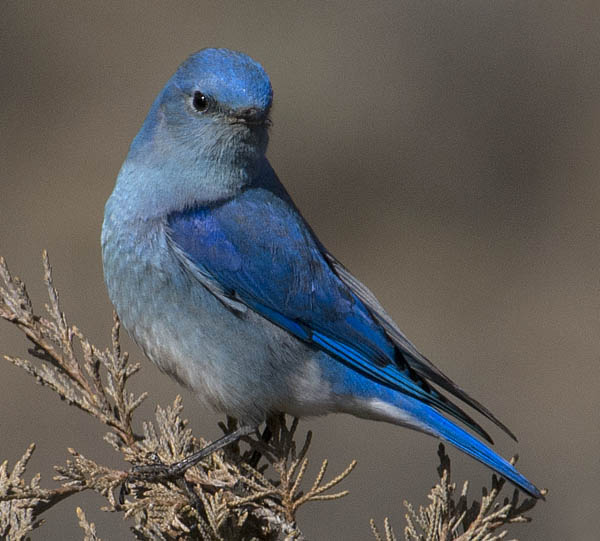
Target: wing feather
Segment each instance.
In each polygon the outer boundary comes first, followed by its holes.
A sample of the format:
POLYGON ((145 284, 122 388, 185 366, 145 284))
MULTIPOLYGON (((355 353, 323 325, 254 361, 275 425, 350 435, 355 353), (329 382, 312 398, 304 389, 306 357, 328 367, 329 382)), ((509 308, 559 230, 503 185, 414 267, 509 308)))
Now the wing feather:
POLYGON ((354 370, 379 383, 414 397, 458 419, 491 443, 491 438, 483 428, 461 409, 429 384, 436 384, 485 415, 512 436, 511 432, 484 407, 464 392, 424 357, 396 326, 372 293, 323 248, 295 208, 270 190, 254 189, 221 204, 175 213, 168 218, 167 228, 169 241, 174 253, 185 269, 229 309, 240 316, 251 309, 299 338, 325 351, 354 370))
POLYGON ((333 269, 340 278, 367 307, 399 349, 404 353, 404 357, 409 365, 416 373, 438 385, 476 410, 489 419, 517 442, 517 439, 513 432, 503 423, 487 408, 469 395, 436 367, 432 362, 422 355, 398 327, 386 312, 372 292, 346 269, 332 254, 326 253, 326 257, 333 269))

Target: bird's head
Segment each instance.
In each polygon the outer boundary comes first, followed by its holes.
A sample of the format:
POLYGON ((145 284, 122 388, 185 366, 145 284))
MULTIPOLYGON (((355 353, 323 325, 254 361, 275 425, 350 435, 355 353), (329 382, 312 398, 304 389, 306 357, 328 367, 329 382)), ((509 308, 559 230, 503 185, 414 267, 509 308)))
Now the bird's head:
POLYGON ((140 131, 134 140, 119 175, 114 197, 126 197, 128 208, 136 207, 142 216, 155 216, 196 205, 231 197, 246 186, 265 178, 265 172, 269 167, 265 156, 268 140, 269 116, 272 100, 272 91, 269 79, 262 66, 243 53, 222 49, 204 49, 192 55, 182 63, 157 96, 140 131))
POLYGON ((190 154, 201 160, 220 162, 220 167, 225 165, 224 161, 239 161, 242 166, 244 161, 264 154, 268 141, 269 113, 272 102, 272 88, 267 74, 261 65, 245 54, 227 49, 214 49, 210 48, 195 53, 182 63, 157 97, 134 145, 142 146, 151 141, 156 150, 190 154))

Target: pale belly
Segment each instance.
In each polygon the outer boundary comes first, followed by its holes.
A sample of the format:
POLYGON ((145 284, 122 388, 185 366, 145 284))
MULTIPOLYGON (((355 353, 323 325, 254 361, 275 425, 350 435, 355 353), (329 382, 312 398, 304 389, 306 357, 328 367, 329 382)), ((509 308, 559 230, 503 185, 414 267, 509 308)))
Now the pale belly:
POLYGON ((240 315, 226 307, 182 266, 170 251, 162 230, 158 229, 136 241, 107 238, 103 244, 105 275, 110 297, 124 326, 149 358, 161 369, 192 390, 203 403, 246 422, 258 423, 273 413, 284 412, 297 416, 319 415, 336 409, 334 397, 327 382, 321 376, 320 363, 324 354, 302 342, 250 310, 240 315))

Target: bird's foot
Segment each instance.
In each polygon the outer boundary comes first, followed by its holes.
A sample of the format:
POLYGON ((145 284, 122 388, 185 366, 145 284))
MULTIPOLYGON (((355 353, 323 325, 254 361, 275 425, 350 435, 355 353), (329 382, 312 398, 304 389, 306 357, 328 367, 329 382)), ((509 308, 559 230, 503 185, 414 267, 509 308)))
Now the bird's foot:
POLYGON ((178 463, 168 465, 163 462, 156 453, 150 453, 146 456, 150 463, 145 464, 141 464, 133 466, 121 484, 119 492, 119 502, 122 506, 125 500, 125 496, 132 492, 132 487, 139 489, 144 483, 154 483, 173 479, 177 473, 172 466, 177 466, 178 463))
POLYGON ((130 471, 128 479, 134 481, 157 482, 168 480, 176 476, 178 472, 176 467, 179 463, 168 465, 162 462, 156 453, 151 453, 148 457, 151 461, 147 464, 142 464, 134 466, 130 471))
MULTIPOLYGON (((257 450, 254 450, 249 458, 247 462, 252 468, 256 469, 260 460, 262 456, 261 452, 257 450)), ((260 437, 260 441, 266 445, 271 439, 273 435, 271 430, 268 425, 265 428, 260 437)))
POLYGON ((181 468, 181 462, 179 462, 169 465, 163 463, 156 453, 151 453, 147 456, 151 461, 151 463, 133 466, 127 477, 121 485, 119 493, 119 502, 122 506, 125 501, 125 497, 132 492, 130 486, 133 486, 137 490, 146 483, 155 483, 170 480, 174 481, 178 485, 186 492, 190 501, 199 513, 201 513, 202 503, 192 484, 187 481, 184 476, 186 470, 181 468))
POLYGON ((216 451, 226 446, 255 431, 257 427, 245 425, 240 427, 235 431, 224 436, 200 450, 173 464, 167 465, 162 462, 156 453, 152 453, 147 457, 152 461, 148 464, 138 465, 133 467, 126 478, 121 485, 119 496, 119 503, 123 505, 126 495, 130 493, 129 485, 136 482, 154 483, 169 480, 175 480, 183 476, 185 471, 216 451))

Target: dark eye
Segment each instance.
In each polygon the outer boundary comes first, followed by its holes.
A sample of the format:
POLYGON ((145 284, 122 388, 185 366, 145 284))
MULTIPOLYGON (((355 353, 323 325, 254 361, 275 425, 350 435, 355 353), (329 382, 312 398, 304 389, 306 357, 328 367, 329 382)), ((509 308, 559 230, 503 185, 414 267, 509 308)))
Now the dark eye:
POLYGON ((193 94, 193 103, 192 101, 193 106, 196 111, 201 112, 205 111, 208 107, 209 103, 208 99, 205 95, 198 91, 193 94))

